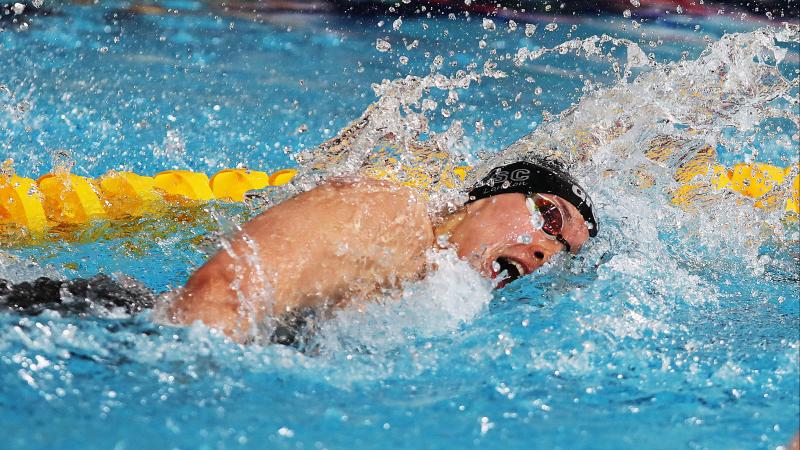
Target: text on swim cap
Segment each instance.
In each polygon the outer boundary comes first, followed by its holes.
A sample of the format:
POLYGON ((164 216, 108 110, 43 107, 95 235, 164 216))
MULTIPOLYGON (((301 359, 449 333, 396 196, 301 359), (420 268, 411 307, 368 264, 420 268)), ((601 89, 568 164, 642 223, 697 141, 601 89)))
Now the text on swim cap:
POLYGON ((502 183, 506 181, 517 182, 527 181, 530 177, 531 173, 529 169, 522 168, 511 171, 505 171, 499 168, 495 172, 491 179, 488 180, 486 184, 493 187, 495 183, 502 183))

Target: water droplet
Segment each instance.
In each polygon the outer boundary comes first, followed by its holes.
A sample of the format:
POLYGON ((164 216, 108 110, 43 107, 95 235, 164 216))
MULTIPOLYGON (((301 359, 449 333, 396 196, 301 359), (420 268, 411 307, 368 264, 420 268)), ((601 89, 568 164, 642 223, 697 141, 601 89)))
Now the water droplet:
POLYGON ((683 14, 684 10, 683 9, 679 4, 676 8, 677 15, 678 14, 683 14))
POLYGON ((409 61, 408 57, 404 56, 402 56, 399 58, 399 62, 403 65, 406 65, 409 61))
POLYGON ((527 245, 531 243, 532 242, 532 238, 529 234, 526 234, 518 236, 517 241, 518 243, 527 245))
POLYGON ((13 6, 13 10, 15 15, 18 15, 23 13, 25 8, 25 5, 20 3, 15 3, 13 6))
POLYGON ((545 30, 550 32, 555 31, 558 27, 559 26, 555 23, 550 23, 545 26, 545 30))
POLYGON ((537 96, 542 94, 542 88, 537 86, 534 90, 534 94, 537 95, 537 96))
POLYGON ((290 438, 294 437, 294 431, 286 427, 282 427, 278 430, 278 434, 283 437, 290 438))
POLYGON ((639 7, 640 5, 640 1, 638 0, 630 0, 631 5, 635 7, 639 7))
POLYGON ((403 23, 401 18, 399 18, 395 20, 392 25, 393 30, 397 31, 398 30, 401 28, 402 24, 403 23))
POLYGON ((528 37, 532 37, 535 32, 537 27, 535 26, 537 25, 530 24, 526 24, 525 27, 525 35, 528 37))
POLYGON ((382 52, 386 52, 392 49, 391 45, 387 40, 380 38, 378 38, 376 42, 375 48, 379 51, 382 52))
POLYGON ((493 31, 497 28, 496 27, 495 23, 490 19, 486 18, 484 18, 482 23, 483 27, 486 30, 493 31))
POLYGON ((480 40, 478 44, 479 44, 479 48, 483 49, 487 47, 487 42, 484 40, 480 40))
POLYGON ((456 103, 459 99, 457 92, 453 90, 450 90, 446 99, 445 102, 446 105, 452 105, 456 103))
POLYGON ((534 200, 528 197, 526 200, 526 205, 531 215, 531 223, 534 229, 537 230, 541 229, 544 224, 544 220, 541 214, 535 204, 534 200))
POLYGON ((517 27, 517 23, 513 20, 509 20, 508 27, 508 31, 511 32, 516 31, 517 27))
POLYGON ((629 9, 625 9, 623 12, 623 17, 626 18, 630 18, 631 16, 631 11, 629 9))

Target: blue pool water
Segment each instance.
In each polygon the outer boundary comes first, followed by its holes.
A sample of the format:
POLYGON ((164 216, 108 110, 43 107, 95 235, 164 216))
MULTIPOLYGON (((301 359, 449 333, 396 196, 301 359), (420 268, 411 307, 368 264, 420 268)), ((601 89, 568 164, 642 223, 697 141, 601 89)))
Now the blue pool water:
MULTIPOLYGON (((158 325, 148 315, 86 319, 0 313, 0 420, 5 426, 0 448, 622 448, 774 448, 786 444, 800 427, 798 231, 778 215, 755 214, 749 206, 725 203, 709 215, 683 214, 658 195, 645 195, 614 177, 597 180, 602 232, 579 259, 557 261, 542 272, 493 293, 478 276, 444 255, 440 270, 397 302, 378 302, 365 312, 343 311, 318 336, 319 354, 308 355, 280 346, 239 346, 200 326, 182 329, 158 325), (780 232, 757 232, 764 223, 780 232)), ((780 24, 731 14, 700 18, 674 14, 633 27, 630 18, 605 16, 588 18, 528 17, 513 31, 505 19, 404 17, 394 30, 396 17, 349 17, 330 15, 271 15, 257 22, 190 1, 161 4, 180 11, 157 15, 122 14, 125 4, 57 7, 58 14, 33 18, 28 26, 7 25, 0 37, 0 86, 0 157, 13 159, 18 174, 36 177, 67 161, 75 173, 94 177, 114 168, 150 174, 173 167, 210 173, 239 164, 268 171, 296 165, 292 156, 333 136, 376 100, 372 84, 435 72, 449 75, 494 61, 507 77, 485 77, 458 92, 461 109, 445 108, 447 91, 429 93, 441 106, 430 116, 432 132, 443 131, 457 118, 465 130, 464 144, 454 147, 473 162, 479 150, 498 151, 542 125, 543 120, 619 83, 609 63, 559 52, 517 66, 511 61, 519 48, 550 48, 571 39, 606 34, 638 43, 659 64, 700 58, 705 47, 728 36, 780 24), (392 43, 390 52, 376 49, 378 39, 392 43), (523 23, 538 25, 532 36, 526 36, 523 23)), ((239 206, 216 205, 176 215, 64 232, 43 246, 4 246, 0 253, 0 277, 19 281, 45 274, 69 278, 119 272, 135 276, 159 292, 180 285, 206 257, 204 236, 227 230, 251 213, 239 206)), ((784 166, 797 163, 797 102, 774 105, 783 115, 761 116, 752 143, 736 147, 749 136, 740 114, 718 129, 720 158, 729 163, 754 159, 784 166)), ((797 42, 782 45, 789 51, 780 68, 789 79, 798 79, 797 42)), ((655 89, 620 105, 623 111, 655 102, 655 89)), ((604 159, 611 169, 622 164, 602 152, 604 159)))

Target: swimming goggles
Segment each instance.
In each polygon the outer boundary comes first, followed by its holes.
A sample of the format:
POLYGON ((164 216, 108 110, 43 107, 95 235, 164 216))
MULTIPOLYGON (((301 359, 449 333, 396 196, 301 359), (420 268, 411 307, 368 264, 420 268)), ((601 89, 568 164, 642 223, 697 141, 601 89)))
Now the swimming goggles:
POLYGON ((567 252, 571 254, 571 247, 568 241, 561 234, 564 224, 564 216, 561 210, 557 204, 547 199, 539 194, 532 194, 526 198, 526 204, 529 210, 533 214, 538 212, 541 216, 543 222, 540 229, 548 236, 562 244, 567 252))

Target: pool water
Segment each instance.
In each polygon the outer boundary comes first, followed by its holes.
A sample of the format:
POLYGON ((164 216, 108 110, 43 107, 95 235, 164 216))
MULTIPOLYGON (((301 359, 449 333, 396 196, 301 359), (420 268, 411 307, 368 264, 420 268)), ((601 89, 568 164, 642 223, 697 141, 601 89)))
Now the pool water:
MULTIPOLYGON (((563 140, 579 125, 612 130, 616 119, 632 121, 631 131, 596 148, 591 165, 578 175, 595 182, 601 232, 578 259, 560 258, 537 274, 497 291, 449 253, 435 255, 439 270, 394 301, 377 301, 363 311, 344 310, 322 327, 310 354, 279 346, 240 346, 201 326, 176 328, 155 324, 148 315, 79 319, 48 313, 31 318, 0 312, 0 419, 6 426, 1 448, 621 448, 774 448, 787 444, 800 427, 800 295, 797 227, 783 217, 726 199, 702 213, 686 213, 670 205, 667 196, 631 187, 626 164, 642 156, 636 143, 672 119, 676 135, 688 127, 717 150, 725 164, 755 160, 785 166, 797 163, 798 103, 782 99, 747 103, 766 90, 797 96, 798 38, 775 45, 787 51, 778 65, 758 29, 772 42, 780 23, 731 13, 699 18, 675 13, 641 21, 621 16, 574 17, 530 16, 514 21, 476 17, 360 17, 276 14, 256 20, 196 2, 162 2, 167 12, 157 15, 130 14, 123 2, 92 6, 58 5, 53 15, 31 18, 27 26, 3 23, 0 51, 5 63, 0 75, 0 155, 21 175, 34 177, 66 164, 76 174, 96 177, 113 168, 151 174, 174 167, 209 173, 239 165, 270 171, 296 165, 295 155, 333 137, 375 101, 392 97, 376 85, 413 76, 480 74, 468 87, 423 90, 421 96, 437 103, 428 113, 428 136, 440 135, 458 121, 465 135, 448 149, 474 164, 480 151, 497 152, 531 132, 563 140), (518 48, 545 49, 604 34, 634 42, 653 63, 634 65, 624 81, 609 60, 557 51, 515 65, 518 48), (709 120, 691 100, 671 101, 668 93, 682 81, 697 81, 709 93, 726 86, 731 106, 708 100, 709 120), (745 54, 723 69, 729 83, 712 83, 710 57, 745 54), (748 65, 761 57, 795 84, 785 87, 748 65), (646 77, 678 61, 686 62, 686 76, 646 77), (712 43, 720 52, 702 53, 712 43), (529 37, 526 23, 537 26, 529 37)), ((214 204, 175 215, 60 232, 44 246, 7 245, 0 254, 0 277, 20 281, 44 274, 69 278, 119 272, 135 276, 158 292, 181 285, 213 248, 203 237, 228 232, 252 213, 242 206, 214 204)), ((625 64, 635 52, 623 42, 607 52, 625 64)), ((387 126, 420 131, 408 116, 387 126)), ((411 98, 415 80, 398 98, 411 98)), ((657 174, 658 187, 669 184, 657 174)))

